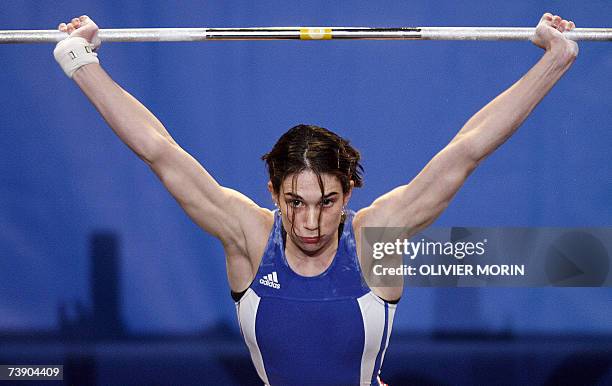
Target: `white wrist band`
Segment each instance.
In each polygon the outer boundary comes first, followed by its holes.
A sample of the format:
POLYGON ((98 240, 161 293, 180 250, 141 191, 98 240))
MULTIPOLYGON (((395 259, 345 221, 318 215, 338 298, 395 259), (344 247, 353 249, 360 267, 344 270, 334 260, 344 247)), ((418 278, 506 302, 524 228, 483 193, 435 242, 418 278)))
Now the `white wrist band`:
POLYGON ((85 39, 81 37, 68 37, 57 44, 53 53, 56 60, 68 77, 72 78, 75 71, 79 68, 87 64, 94 63, 99 63, 97 55, 93 50, 94 46, 85 39))

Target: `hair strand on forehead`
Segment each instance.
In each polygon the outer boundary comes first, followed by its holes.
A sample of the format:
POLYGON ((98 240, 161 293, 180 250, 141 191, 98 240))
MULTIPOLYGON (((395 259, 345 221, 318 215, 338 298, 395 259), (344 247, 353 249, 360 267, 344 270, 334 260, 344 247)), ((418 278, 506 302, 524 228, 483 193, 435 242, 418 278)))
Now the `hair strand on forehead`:
POLYGON ((316 174, 326 173, 334 175, 340 179, 344 194, 350 190, 350 180, 354 182, 354 187, 361 187, 363 183, 362 174, 364 169, 360 163, 360 153, 350 145, 348 141, 327 129, 313 125, 300 124, 290 129, 280 137, 270 152, 261 157, 267 163, 270 180, 276 193, 280 192, 280 187, 285 178, 291 174, 298 173, 306 169, 310 169, 316 174))

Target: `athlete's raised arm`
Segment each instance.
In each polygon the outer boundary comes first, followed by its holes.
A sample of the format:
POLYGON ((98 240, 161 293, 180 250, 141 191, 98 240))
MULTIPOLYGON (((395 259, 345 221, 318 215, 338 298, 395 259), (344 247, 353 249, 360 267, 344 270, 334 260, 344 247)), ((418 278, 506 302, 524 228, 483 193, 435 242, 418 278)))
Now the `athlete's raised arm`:
POLYGON ((143 105, 111 79, 98 63, 95 51, 98 26, 85 15, 66 24, 60 24, 59 29, 71 35, 59 43, 54 52, 56 58, 64 70, 77 84, 93 104, 120 139, 147 163, 186 212, 200 227, 222 241, 229 256, 249 256, 258 252, 249 253, 247 242, 245 234, 254 233, 244 231, 272 218, 268 210, 261 208, 241 193, 220 186, 210 174, 191 156, 177 144, 159 120, 143 105))
POLYGON ((409 228, 411 235, 432 223, 448 205, 455 194, 478 164, 508 139, 518 128, 536 106, 569 68, 578 54, 578 47, 576 43, 563 37, 563 31, 574 29, 574 23, 546 13, 542 17, 536 29, 536 34, 532 42, 545 50, 544 55, 521 79, 489 103, 472 117, 468 121, 448 145, 434 157, 409 184, 398 187, 374 201, 370 206, 363 209, 356 215, 355 222, 362 226, 392 226, 409 228))

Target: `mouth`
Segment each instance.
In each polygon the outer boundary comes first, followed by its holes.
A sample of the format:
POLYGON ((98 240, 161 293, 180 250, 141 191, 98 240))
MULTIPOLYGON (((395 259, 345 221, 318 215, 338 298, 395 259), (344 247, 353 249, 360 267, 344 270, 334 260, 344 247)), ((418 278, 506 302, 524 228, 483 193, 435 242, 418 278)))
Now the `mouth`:
POLYGON ((306 244, 316 244, 322 239, 322 235, 321 237, 303 237, 299 236, 300 241, 306 244))

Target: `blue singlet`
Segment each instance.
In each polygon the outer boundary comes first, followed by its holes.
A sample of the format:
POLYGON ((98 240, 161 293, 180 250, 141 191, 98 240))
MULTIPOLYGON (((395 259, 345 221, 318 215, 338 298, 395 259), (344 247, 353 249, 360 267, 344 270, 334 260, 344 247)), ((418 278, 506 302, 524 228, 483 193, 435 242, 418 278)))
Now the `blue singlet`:
POLYGON ((260 266, 253 282, 236 303, 238 318, 241 332, 249 349, 252 360, 259 375, 265 384, 275 386, 294 385, 380 385, 379 373, 390 336, 396 305, 385 301, 374 294, 363 281, 357 256, 355 238, 352 223, 355 212, 349 210, 344 223, 340 229, 339 245, 333 261, 326 271, 317 276, 307 277, 295 273, 288 264, 284 252, 284 230, 279 212, 274 211, 274 222, 260 266))

